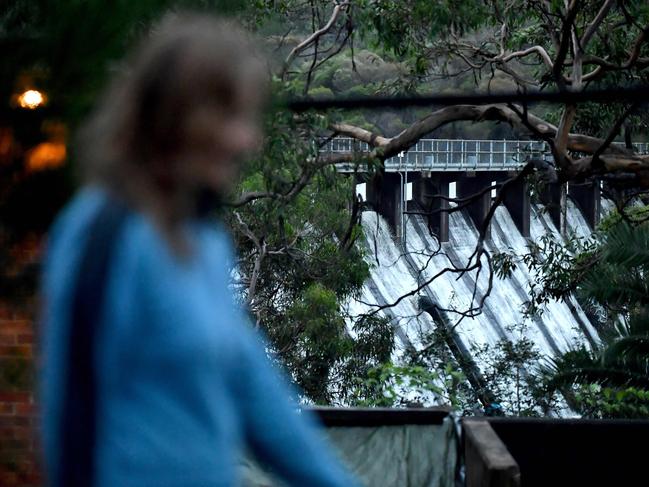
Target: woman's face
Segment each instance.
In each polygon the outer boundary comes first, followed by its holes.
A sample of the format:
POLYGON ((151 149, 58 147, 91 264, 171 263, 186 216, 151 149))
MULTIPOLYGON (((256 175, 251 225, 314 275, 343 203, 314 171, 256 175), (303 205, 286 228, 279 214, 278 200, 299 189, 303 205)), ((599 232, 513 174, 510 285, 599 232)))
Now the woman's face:
POLYGON ((174 161, 175 175, 179 191, 186 191, 188 196, 211 192, 217 199, 221 199, 231 191, 237 179, 242 160, 253 153, 259 148, 262 137, 260 123, 260 104, 251 93, 240 93, 236 100, 228 104, 228 109, 208 103, 196 107, 189 111, 185 124, 180 148, 174 161))

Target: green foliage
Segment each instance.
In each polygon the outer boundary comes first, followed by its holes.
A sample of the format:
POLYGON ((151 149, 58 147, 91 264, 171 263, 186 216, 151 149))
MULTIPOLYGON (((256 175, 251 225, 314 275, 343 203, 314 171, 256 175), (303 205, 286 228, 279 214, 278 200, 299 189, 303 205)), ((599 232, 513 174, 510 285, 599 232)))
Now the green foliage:
POLYGON ((524 326, 517 326, 509 330, 517 337, 513 339, 501 339, 493 348, 487 345, 473 348, 474 359, 482 366, 484 379, 490 392, 496 399, 504 414, 516 416, 533 416, 546 415, 555 405, 552 397, 546 395, 542 387, 537 370, 541 355, 533 341, 524 336, 524 326))
POLYGON ((299 354, 284 354, 285 360, 290 367, 306 394, 317 402, 328 402, 327 391, 323 387, 326 383, 330 369, 336 360, 347 355, 353 347, 353 340, 346 334, 345 321, 339 312, 340 305, 333 291, 318 283, 312 283, 302 294, 299 300, 291 304, 285 315, 286 324, 293 325, 300 328, 300 332, 296 334, 292 328, 283 327, 281 332, 291 334, 285 338, 294 343, 299 354))
POLYGON ((360 34, 378 46, 391 52, 399 59, 406 60, 415 74, 424 74, 429 64, 423 52, 429 41, 447 36, 451 33, 462 33, 476 28, 485 22, 488 10, 485 5, 457 0, 448 0, 432 2, 417 0, 398 1, 392 0, 362 0, 358 2, 357 13, 359 20, 360 34))
POLYGON ((538 277, 535 281, 530 284, 529 294, 530 298, 526 304, 525 316, 531 316, 541 314, 546 304, 551 300, 563 300, 568 299, 570 293, 578 291, 579 284, 582 283, 592 266, 600 257, 599 243, 594 238, 583 238, 573 235, 561 240, 547 233, 537 241, 529 241, 528 246, 528 253, 521 256, 514 254, 510 249, 496 253, 493 260, 494 270, 500 279, 509 278, 518 265, 524 265, 534 271, 538 277))
POLYGON ((649 418, 649 391, 631 387, 616 389, 606 387, 602 387, 598 384, 589 384, 580 387, 575 394, 575 401, 584 417, 599 419, 613 419, 617 418, 638 419, 644 419, 649 418))
POLYGON ((333 92, 331 89, 324 86, 317 87, 309 88, 308 95, 313 97, 322 99, 323 98, 333 98, 333 92))
POLYGON ((527 314, 543 313, 543 307, 550 299, 566 299, 574 292, 584 305, 592 304, 613 310, 628 300, 645 301, 647 290, 644 269, 648 258, 649 236, 644 225, 637 226, 646 220, 648 208, 642 204, 625 209, 623 215, 616 211, 612 212, 601 221, 596 232, 586 239, 572 235, 561 241, 548 234, 529 244, 529 253, 519 257, 507 252, 498 253, 494 258, 494 268, 498 277, 508 277, 516 265, 525 264, 539 276, 531 286, 527 314))
MULTIPOLYGON (((516 51, 538 44, 554 59, 558 52, 552 36, 559 32, 565 13, 565 2, 483 2, 362 0, 350 7, 349 20, 354 19, 352 37, 357 55, 359 38, 385 59, 398 60, 410 71, 393 81, 381 81, 375 86, 358 82, 357 76, 366 66, 352 64, 351 50, 344 49, 310 73, 311 62, 303 62, 288 78, 286 88, 291 93, 331 93, 364 94, 375 89, 389 93, 425 90, 446 93, 478 89, 500 90, 512 89, 511 74, 495 73, 499 65, 482 60, 499 56, 501 38, 507 51, 516 51), (471 67, 469 74, 461 74, 469 62, 482 68, 471 67), (556 30, 548 32, 551 23, 556 23, 556 30), (461 51, 460 45, 475 46, 461 51)), ((569 238, 568 244, 548 238, 532 244, 528 255, 520 259, 503 252, 495 258, 499 278, 509 277, 517 265, 527 265, 541 276, 530 290, 529 314, 540 312, 549 299, 565 299, 574 292, 597 309, 606 309, 606 323, 600 327, 616 332, 613 324, 621 319, 629 326, 642 318, 637 310, 647 290, 643 282, 644 268, 625 273, 623 267, 632 264, 644 242, 620 233, 617 245, 614 240, 569 238), (621 256, 615 264, 610 249, 628 242, 634 257, 621 256), (629 307, 629 299, 637 300, 636 305, 629 307)), ((327 207, 346 212, 336 195, 350 191, 330 184, 326 171, 317 171, 312 181, 320 185, 317 199, 309 184, 304 193, 287 201, 280 198, 256 203, 255 212, 244 217, 267 242, 277 234, 293 238, 302 252, 342 268, 341 276, 361 279, 364 270, 339 256, 339 246, 322 244, 333 234, 337 243, 343 233, 317 207, 321 193, 327 207), (310 221, 308 232, 298 221, 310 221)), ((280 287, 271 288, 272 309, 258 309, 263 322, 273 323, 269 330, 271 337, 288 315, 289 303, 317 303, 305 294, 315 282, 322 283, 321 298, 328 289, 341 301, 356 289, 352 286, 342 286, 324 264, 314 268, 304 259, 308 273, 293 269, 291 259, 274 256, 263 264, 268 275, 276 276, 290 268, 280 287), (311 280, 312 273, 320 273, 317 281, 311 280)), ((522 364, 536 360, 531 344, 521 340, 499 343, 495 349, 485 350, 494 372, 486 380, 506 398, 508 389, 528 387, 530 395, 519 394, 509 408, 524 415, 539 411, 538 405, 523 398, 536 394, 522 364)), ((634 1, 615 4, 585 54, 599 56, 614 64, 624 64, 638 32, 648 21, 646 4, 634 1)), ((282 161, 281 169, 268 159, 248 181, 246 186, 286 194, 305 166, 300 162, 315 155, 308 147, 286 150, 290 141, 279 137, 273 159, 282 161)), ((289 17, 294 26, 302 22, 301 33, 312 31, 315 26, 322 26, 332 7, 322 0, 305 4, 289 1, 265 2, 255 4, 270 16, 276 11, 289 17), (313 20, 312 29, 304 29, 305 20, 313 20)), ((580 104, 573 130, 590 135, 605 135, 625 107, 580 104)), ((544 87, 557 88, 554 73, 535 56, 511 63, 523 76, 544 87)), ((600 86, 613 86, 647 80, 646 72, 638 67, 610 70, 594 83, 600 86)), ((599 7, 597 1, 582 1, 573 23, 578 36, 582 35, 599 7)), ((506 128, 469 131, 458 123, 437 131, 437 135, 507 136, 506 128)), ((399 126, 365 114, 345 114, 344 119, 371 129, 399 126)), ((610 353, 629 355, 628 345, 639 354, 645 343, 628 333, 610 353)), ((413 372, 405 370, 388 371, 368 378, 381 391, 398 376, 413 372)), ((349 356, 342 353, 320 372, 323 377, 338 373, 349 356)), ((439 371, 440 360, 412 361, 412 366, 439 371)), ((323 37, 321 49, 334 45, 342 30, 323 37)), ((634 131, 646 127, 646 119, 636 115, 630 121, 634 131)), ((549 122, 558 122, 565 110, 542 108, 549 111, 549 122)), ((420 115, 413 112, 398 115, 405 126, 420 115)), ((571 53, 559 72, 571 77, 571 53)), ((296 133, 292 121, 280 120, 279 127, 288 126, 287 133, 296 133)), ((391 391, 380 401, 397 401, 391 391)), ((281 241, 276 239, 268 248, 277 248, 281 241)), ((262 279, 259 293, 267 288, 262 279)), ((346 346, 338 345, 332 348, 342 351, 346 346)), ((585 74, 594 68, 587 63, 585 74)), ((335 323, 335 315, 326 315, 335 323)), ((648 53, 643 45, 642 57, 648 53)))
POLYGON ((502 251, 493 255, 492 260, 493 269, 497 277, 501 279, 510 278, 518 266, 517 256, 513 253, 513 249, 509 248, 508 251, 502 251))
POLYGON ((321 403, 343 400, 355 377, 389 359, 393 348, 393 330, 386 320, 364 318, 355 321, 344 313, 344 303, 359 292, 369 273, 363 250, 356 242, 362 231, 351 205, 355 190, 354 179, 340 176, 331 166, 318 164, 317 133, 328 122, 323 116, 308 113, 299 116, 281 111, 268 114, 266 128, 266 147, 259 157, 248 164, 241 179, 240 191, 259 191, 269 195, 225 214, 233 230, 242 259, 239 268, 243 278, 243 295, 248 298, 258 322, 270 338, 275 354, 289 369, 297 383, 312 400, 321 403), (263 242, 266 252, 260 260, 260 247, 250 235, 263 242), (258 277, 252 296, 249 281, 256 271, 258 277))
POLYGON ((599 231, 587 245, 582 244, 570 252, 553 248, 554 255, 546 258, 557 260, 553 266, 539 267, 543 273, 540 282, 556 284, 552 292, 563 297, 574 291, 583 302, 588 302, 600 318, 599 324, 601 344, 591 349, 582 346, 569 351, 552 361, 544 372, 547 391, 561 389, 570 400, 572 408, 589 417, 646 417, 647 408, 646 400, 649 389, 649 306, 647 277, 649 270, 649 225, 632 221, 643 221, 646 207, 634 207, 627 215, 613 214, 603 221, 599 231), (567 281, 557 276, 571 276, 567 281))
POLYGON ((603 218, 598 225, 598 230, 605 233, 609 232, 616 226, 624 221, 634 224, 643 223, 649 216, 649 207, 644 205, 637 205, 624 208, 622 213, 616 210, 611 212, 603 218))
POLYGON ((351 399, 351 405, 366 407, 390 407, 448 405, 454 408, 458 408, 462 405, 460 399, 455 393, 458 384, 465 381, 464 375, 450 364, 438 371, 427 368, 420 365, 404 365, 398 366, 391 363, 386 363, 381 366, 370 369, 365 377, 357 379, 357 386, 354 390, 351 399))
POLYGON ((448 405, 465 415, 484 414, 488 404, 498 403, 500 413, 505 415, 520 416, 544 416, 558 408, 556 395, 548 392, 538 366, 541 356, 534 343, 524 336, 524 326, 511 327, 512 338, 501 340, 493 346, 485 345, 472 347, 472 357, 457 360, 447 345, 448 335, 439 327, 425 337, 426 348, 421 352, 412 354, 401 367, 389 366, 377 369, 361 380, 356 397, 360 405, 398 406, 418 404, 427 406, 437 404, 448 405), (467 374, 479 374, 470 379, 467 374), (480 363, 480 369, 474 367, 476 363, 480 363), (466 360, 476 361, 470 364, 466 360))

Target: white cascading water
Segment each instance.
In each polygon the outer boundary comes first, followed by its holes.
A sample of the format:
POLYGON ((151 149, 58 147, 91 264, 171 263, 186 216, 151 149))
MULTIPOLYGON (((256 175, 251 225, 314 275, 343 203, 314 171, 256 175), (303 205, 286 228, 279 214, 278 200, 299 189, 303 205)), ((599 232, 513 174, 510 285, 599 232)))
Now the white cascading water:
MULTIPOLYGON (((447 267, 464 267, 475 250, 478 232, 465 210, 449 214, 449 242, 441 245, 441 251, 431 257, 439 247, 437 240, 430 235, 423 217, 408 214, 406 221, 406 249, 396 243, 385 220, 375 212, 365 211, 362 216, 366 244, 369 250, 368 258, 374 266, 360 298, 349 303, 351 315, 368 312, 375 307, 393 303, 417 288, 418 284, 427 280, 447 267)), ((471 350, 472 344, 493 346, 503 338, 516 339, 509 327, 524 324, 524 335, 533 341, 541 354, 552 357, 579 343, 588 345, 598 342, 597 333, 579 304, 571 297, 565 302, 551 301, 539 316, 529 317, 524 316, 524 306, 535 275, 521 262, 508 278, 500 279, 494 275, 493 287, 479 316, 463 318, 456 331, 464 350, 471 350)), ((396 304, 379 312, 391 319, 396 331, 396 361, 407 348, 422 348, 421 334, 432 330, 436 325, 429 314, 421 312, 418 306, 420 296, 425 296, 440 307, 461 311, 470 308, 477 273, 473 272, 460 276, 456 273, 443 274, 414 295, 403 298, 396 304)), ((491 237, 484 245, 491 254, 506 251, 521 255, 528 252, 527 241, 520 233, 504 205, 496 210, 491 226, 491 237)), ((533 205, 531 220, 531 241, 538 241, 548 233, 559 239, 560 233, 548 215, 533 205)), ((586 238, 591 231, 579 210, 569 199, 566 213, 568 230, 586 238)), ((478 298, 486 291, 488 282, 486 265, 477 280, 478 298)), ((460 315, 448 313, 451 323, 456 323, 460 315)))

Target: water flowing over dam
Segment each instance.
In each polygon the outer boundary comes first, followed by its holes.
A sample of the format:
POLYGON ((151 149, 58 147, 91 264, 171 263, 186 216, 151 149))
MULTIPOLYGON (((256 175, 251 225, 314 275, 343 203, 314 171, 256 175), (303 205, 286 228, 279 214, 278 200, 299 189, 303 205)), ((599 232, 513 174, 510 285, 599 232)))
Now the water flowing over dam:
MULTIPOLYGON (((423 345, 420 337, 436 327, 450 325, 454 330, 459 353, 471 355, 472 345, 496 345, 499 340, 520 338, 520 333, 510 330, 513 325, 524 325, 522 334, 532 341, 543 356, 556 356, 576 344, 595 344, 598 340, 597 333, 579 303, 572 296, 565 302, 551 301, 540 315, 529 317, 524 316, 524 304, 529 299, 528 290, 534 279, 533 273, 521 262, 508 278, 493 277, 493 286, 479 315, 464 318, 457 324, 461 316, 451 311, 444 313, 447 324, 441 323, 422 309, 422 302, 432 303, 438 308, 461 311, 469 309, 473 298, 475 304, 487 290, 489 277, 486 264, 478 276, 475 271, 462 274, 449 272, 442 274, 418 292, 403 298, 446 267, 465 267, 475 249, 479 231, 466 210, 449 213, 449 241, 440 243, 429 231, 424 217, 410 214, 405 216, 405 245, 394 237, 391 228, 382 216, 373 211, 365 211, 361 217, 369 261, 374 266, 360 298, 349 303, 351 314, 364 313, 388 304, 399 302, 378 312, 389 319, 395 328, 396 352, 397 358, 408 349, 420 350, 423 345)), ((549 215, 539 206, 532 204, 529 240, 523 236, 504 205, 498 206, 491 224, 490 238, 485 241, 485 248, 491 255, 505 251, 521 255, 529 252, 528 241, 537 242, 548 233, 560 240, 561 235, 549 215)), ((568 199, 566 213, 567 230, 583 237, 589 236, 591 230, 578 208, 568 199)))

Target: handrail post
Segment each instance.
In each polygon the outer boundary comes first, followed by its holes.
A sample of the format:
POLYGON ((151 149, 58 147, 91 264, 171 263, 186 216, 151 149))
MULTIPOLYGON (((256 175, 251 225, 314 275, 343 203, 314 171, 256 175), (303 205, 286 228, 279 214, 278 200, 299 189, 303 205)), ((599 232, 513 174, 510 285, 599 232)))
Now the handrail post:
POLYGON ((464 433, 466 472, 466 487, 521 487, 521 475, 519 466, 505 445, 486 420, 464 420, 462 424, 464 433))
POLYGON ((493 140, 490 140, 489 157, 489 169, 491 170, 493 166, 493 140))
POLYGON ((461 168, 464 169, 466 164, 465 153, 465 143, 464 139, 460 139, 460 154, 461 168))

